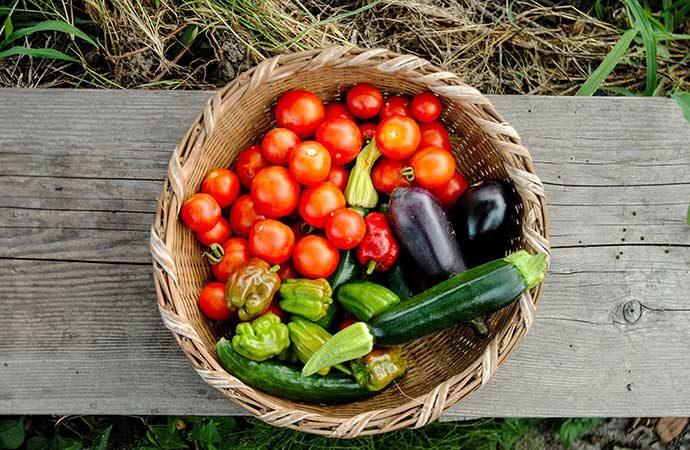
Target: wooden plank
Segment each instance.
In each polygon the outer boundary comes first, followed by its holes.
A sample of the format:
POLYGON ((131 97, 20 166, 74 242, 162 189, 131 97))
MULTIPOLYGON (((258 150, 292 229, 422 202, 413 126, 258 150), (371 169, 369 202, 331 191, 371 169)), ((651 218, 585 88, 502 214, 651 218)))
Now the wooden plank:
MULTIPOLYGON (((0 98, 13 114, 0 116, 0 259, 0 414, 56 413, 127 414, 237 414, 242 412, 199 380, 157 316, 146 241, 155 201, 171 150, 210 94, 205 92, 149 92, 0 90, 0 98)), ((690 193, 690 130, 672 100, 591 98, 493 97, 498 110, 516 127, 533 154, 538 172, 547 185, 555 251, 546 290, 533 330, 489 385, 443 416, 450 420, 469 416, 690 415, 690 387, 682 383, 690 367, 688 352, 690 237, 684 218, 690 193), (641 303, 641 316, 635 323, 626 322, 621 307, 634 300, 641 303)))

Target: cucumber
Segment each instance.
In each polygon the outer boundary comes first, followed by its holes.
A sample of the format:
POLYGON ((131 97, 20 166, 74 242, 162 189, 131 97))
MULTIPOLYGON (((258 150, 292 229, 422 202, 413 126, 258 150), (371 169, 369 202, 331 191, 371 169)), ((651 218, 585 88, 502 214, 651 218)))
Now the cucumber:
POLYGON ((376 345, 385 346, 398 345, 465 321, 488 314, 510 304, 526 289, 532 287, 542 280, 546 265, 546 255, 531 256, 521 250, 505 258, 492 261, 460 273, 405 301, 391 307, 368 322, 370 331, 374 337, 376 345))
POLYGON ((375 394, 357 383, 349 376, 334 373, 326 376, 315 376, 303 377, 299 369, 273 360, 258 362, 251 361, 235 352, 230 341, 221 337, 216 346, 217 354, 224 368, 230 373, 245 383, 270 394, 293 400, 314 403, 327 403, 331 404, 346 403, 366 398, 375 394))

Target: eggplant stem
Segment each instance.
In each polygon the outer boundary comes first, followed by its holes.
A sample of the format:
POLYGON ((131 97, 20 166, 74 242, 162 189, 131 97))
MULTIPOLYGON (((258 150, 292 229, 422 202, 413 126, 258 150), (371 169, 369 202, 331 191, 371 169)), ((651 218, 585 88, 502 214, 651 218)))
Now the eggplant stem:
POLYGON ((222 259, 224 255, 224 249, 220 244, 216 243, 212 243, 202 255, 203 256, 207 257, 211 265, 215 265, 219 263, 222 259))

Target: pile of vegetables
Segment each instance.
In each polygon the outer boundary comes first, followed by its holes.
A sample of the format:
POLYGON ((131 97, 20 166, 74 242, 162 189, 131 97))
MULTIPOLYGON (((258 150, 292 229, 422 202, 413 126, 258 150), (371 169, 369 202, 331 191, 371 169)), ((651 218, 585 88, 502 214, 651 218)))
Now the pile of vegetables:
POLYGON ((198 303, 202 313, 211 320, 236 322, 233 333, 217 342, 217 355, 226 369, 244 382, 272 394, 299 401, 325 403, 349 402, 372 395, 404 376, 408 367, 401 344, 462 322, 481 323, 481 318, 513 302, 521 293, 542 281, 547 262, 545 255, 530 255, 523 251, 508 254, 520 235, 519 198, 510 185, 500 181, 485 181, 470 187, 456 166, 446 128, 437 120, 443 111, 441 101, 429 91, 410 99, 402 96, 385 97, 376 87, 361 82, 347 90, 345 103, 333 102, 326 105, 312 92, 301 90, 286 91, 278 100, 274 113, 277 126, 238 155, 232 168, 214 168, 204 178, 200 192, 187 199, 181 207, 181 219, 203 245, 215 280, 201 290, 198 303))

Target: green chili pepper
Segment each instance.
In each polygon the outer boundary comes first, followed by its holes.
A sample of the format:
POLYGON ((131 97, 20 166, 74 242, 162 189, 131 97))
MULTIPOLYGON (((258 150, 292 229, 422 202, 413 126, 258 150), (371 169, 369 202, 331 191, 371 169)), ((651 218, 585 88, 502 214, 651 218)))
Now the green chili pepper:
POLYGON ((374 208, 378 202, 378 194, 371 179, 371 171, 376 160, 382 155, 376 144, 376 140, 372 139, 360 152, 350 173, 347 186, 344 193, 348 205, 369 208, 374 208))
POLYGON ((251 322, 244 322, 237 325, 235 334, 232 339, 233 348, 236 352, 245 357, 254 361, 263 361, 280 354, 290 345, 289 335, 289 331, 287 326, 281 322, 279 317, 272 313, 270 313, 257 318, 251 322))
POLYGON ((381 313, 391 306, 400 302, 400 298, 395 293, 381 285, 368 281, 355 281, 342 285, 338 290, 337 298, 340 304, 349 312, 353 314, 360 320, 367 321, 372 317, 381 313))
POLYGON ((407 370, 407 362, 402 356, 401 347, 392 347, 388 348, 379 348, 375 349, 362 358, 352 361, 351 366, 354 376, 359 385, 371 391, 378 391, 383 389, 396 379, 404 375, 407 370))
MULTIPOLYGON (((309 359, 327 340, 331 338, 331 334, 318 325, 298 316, 293 316, 290 322, 287 324, 293 351, 296 356, 302 363, 306 363, 309 359)), ((321 375, 326 375, 330 371, 330 367, 326 367, 316 372, 321 375)), ((344 366, 337 364, 336 367, 348 374, 352 372, 344 366)))
POLYGON ((326 279, 321 278, 316 280, 304 279, 288 279, 284 280, 279 290, 280 294, 283 298, 280 302, 281 309, 292 314, 296 314, 313 321, 321 320, 326 314, 332 301, 331 297, 332 293, 331 287, 326 279))
POLYGON ((373 350, 374 337, 371 333, 368 326, 363 322, 357 322, 335 334, 316 351, 305 364, 302 370, 302 375, 306 377, 313 374, 326 367, 330 367, 336 364, 352 360, 366 355, 373 350))

